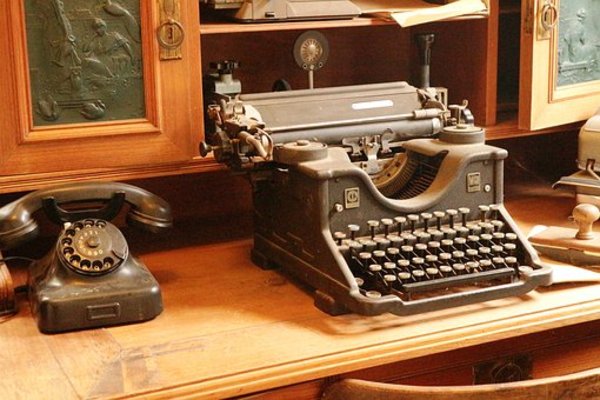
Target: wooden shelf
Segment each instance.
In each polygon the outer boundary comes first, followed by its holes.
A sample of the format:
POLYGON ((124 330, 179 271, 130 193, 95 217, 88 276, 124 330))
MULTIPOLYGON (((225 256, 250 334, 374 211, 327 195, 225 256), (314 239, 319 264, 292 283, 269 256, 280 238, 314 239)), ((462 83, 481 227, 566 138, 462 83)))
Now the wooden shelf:
POLYGON ((515 113, 499 113, 497 123, 492 126, 486 127, 486 139, 491 140, 508 139, 512 138, 546 134, 579 130, 583 123, 584 122, 579 122, 560 126, 537 130, 527 130, 518 128, 518 122, 515 113))
MULTIPOLYGON (((382 26, 397 25, 394 20, 374 17, 358 17, 351 19, 300 21, 271 22, 259 23, 245 23, 225 22, 222 20, 202 20, 200 26, 200 31, 201 35, 216 34, 263 32, 293 30, 324 29, 348 27, 382 26)), ((470 15, 452 18, 444 21, 445 22, 487 18, 487 14, 470 15)))
POLYGON ((394 25, 395 21, 376 18, 362 17, 342 20, 331 20, 279 22, 251 23, 240 23, 217 21, 203 21, 200 25, 200 30, 201 34, 221 34, 251 32, 262 32, 292 30, 323 29, 330 28, 371 26, 394 25))

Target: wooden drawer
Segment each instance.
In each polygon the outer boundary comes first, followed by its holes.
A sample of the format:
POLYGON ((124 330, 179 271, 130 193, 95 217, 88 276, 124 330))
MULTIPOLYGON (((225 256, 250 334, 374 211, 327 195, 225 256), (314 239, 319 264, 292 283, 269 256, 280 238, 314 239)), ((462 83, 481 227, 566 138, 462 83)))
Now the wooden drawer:
POLYGON ((241 399, 264 400, 287 399, 304 400, 320 398, 324 388, 336 380, 350 378, 379 382, 425 386, 438 386, 469 385, 473 384, 475 371, 480 367, 484 368, 494 362, 501 363, 514 360, 515 356, 523 355, 531 360, 531 370, 523 373, 534 379, 563 375, 598 367, 600 366, 600 320, 542 332, 418 358, 401 362, 388 364, 349 373, 289 386, 237 398, 241 399))

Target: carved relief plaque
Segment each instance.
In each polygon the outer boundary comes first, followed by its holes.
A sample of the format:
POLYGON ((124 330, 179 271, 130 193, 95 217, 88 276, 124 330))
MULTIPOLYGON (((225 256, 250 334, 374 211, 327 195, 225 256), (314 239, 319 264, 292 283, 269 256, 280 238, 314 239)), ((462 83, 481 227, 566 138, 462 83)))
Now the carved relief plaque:
POLYGON ((562 86, 600 80, 600 2, 596 0, 560 0, 559 4, 558 41, 558 61, 557 86, 562 86))
POLYGON ((25 0, 27 43, 34 126, 102 121, 136 119, 145 117, 145 109, 140 26, 140 0, 25 0))

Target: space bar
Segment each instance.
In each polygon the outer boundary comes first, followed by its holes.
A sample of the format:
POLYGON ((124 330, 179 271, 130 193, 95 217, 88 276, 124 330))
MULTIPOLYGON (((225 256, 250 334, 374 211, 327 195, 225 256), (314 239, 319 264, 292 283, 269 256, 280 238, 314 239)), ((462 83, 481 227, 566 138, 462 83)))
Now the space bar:
POLYGON ((460 275, 436 279, 404 284, 402 286, 403 291, 409 293, 414 293, 447 288, 461 285, 498 279, 514 276, 515 272, 512 268, 506 267, 488 271, 468 273, 464 275, 460 275))

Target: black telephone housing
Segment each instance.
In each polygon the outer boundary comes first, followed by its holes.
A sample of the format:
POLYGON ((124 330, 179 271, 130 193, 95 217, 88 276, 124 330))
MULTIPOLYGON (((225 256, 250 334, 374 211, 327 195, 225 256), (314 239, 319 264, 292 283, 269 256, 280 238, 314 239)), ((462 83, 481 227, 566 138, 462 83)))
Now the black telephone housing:
POLYGON ((130 254, 126 240, 118 228, 109 221, 117 215, 126 202, 131 206, 126 218, 129 224, 153 232, 159 232, 172 226, 171 208, 163 199, 137 187, 120 183, 91 182, 66 185, 31 193, 5 206, 0 209, 0 249, 7 249, 33 239, 37 234, 37 225, 30 215, 42 208, 52 221, 64 225, 55 246, 44 258, 34 262, 29 268, 29 301, 40 330, 49 333, 143 321, 152 319, 162 312, 162 298, 159 285, 143 263, 130 254), (104 202, 103 208, 68 211, 64 209, 64 204, 104 202))

